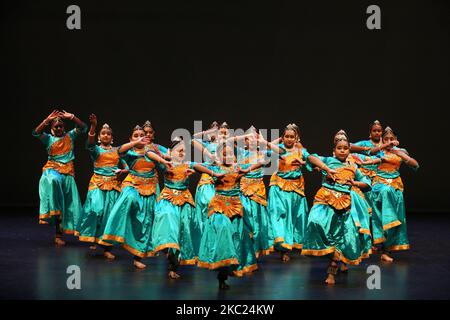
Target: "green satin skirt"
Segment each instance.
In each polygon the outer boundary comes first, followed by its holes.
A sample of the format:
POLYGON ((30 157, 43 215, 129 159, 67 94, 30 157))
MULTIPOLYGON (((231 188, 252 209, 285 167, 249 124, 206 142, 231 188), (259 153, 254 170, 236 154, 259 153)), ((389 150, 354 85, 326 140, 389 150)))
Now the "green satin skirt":
POLYGON ((369 256, 363 252, 367 249, 361 241, 360 235, 356 222, 354 221, 350 210, 346 211, 342 210, 339 211, 328 205, 322 204, 315 204, 311 209, 308 220, 305 239, 302 252, 303 255, 321 256, 331 254, 337 255, 339 259, 345 263, 355 265, 359 264, 363 258, 367 258, 369 256))
POLYGON ((249 222, 253 236, 253 245, 254 251, 257 257, 261 255, 266 255, 270 253, 273 249, 274 242, 272 226, 270 216, 267 207, 253 200, 249 197, 241 195, 241 201, 244 208, 244 214, 249 222))
POLYGON ((350 214, 352 219, 356 226, 358 231, 361 244, 362 251, 361 253, 363 257, 366 257, 372 253, 372 238, 370 229, 371 227, 371 219, 370 208, 368 203, 365 198, 363 198, 357 193, 353 191, 350 192, 351 198, 351 203, 350 214))
POLYGON ((176 205, 165 199, 160 199, 156 205, 152 234, 152 242, 155 253, 163 250, 167 248, 173 248, 177 253, 181 265, 194 265, 197 261, 200 242, 200 231, 199 224, 195 217, 195 209, 191 204, 187 203, 180 206, 176 205))
POLYGON ((376 183, 372 189, 372 199, 373 205, 372 222, 374 243, 377 244, 382 243, 385 250, 390 251, 409 250, 409 243, 407 233, 405 206, 403 192, 388 185, 381 183, 376 183))
POLYGON ((197 187, 195 195, 195 212, 196 218, 200 223, 200 229, 203 230, 205 224, 208 217, 208 207, 210 202, 215 194, 215 188, 213 184, 205 184, 197 187))
POLYGON ((107 245, 107 243, 102 242, 101 239, 104 233, 105 228, 111 212, 120 194, 117 190, 102 190, 97 188, 92 190, 88 191, 85 203, 83 209, 83 216, 80 220, 77 230, 77 235, 80 241, 101 243, 99 244, 107 245))
POLYGON ((249 229, 245 224, 242 217, 236 216, 231 219, 225 215, 220 213, 214 213, 207 219, 202 237, 200 246, 198 266, 214 270, 224 267, 229 267, 229 271, 231 271, 237 276, 242 276, 257 269, 256 258, 249 229))
POLYGON ((156 202, 157 197, 159 193, 159 186, 157 186, 157 193, 149 196, 140 195, 138 191, 132 186, 127 186, 122 191, 120 195, 112 209, 106 225, 102 239, 108 242, 121 244, 127 250, 134 255, 142 258, 153 255, 153 247, 151 241, 151 234, 153 225, 156 202))
POLYGON ((301 249, 304 241, 306 226, 307 222, 308 206, 306 198, 296 192, 290 191, 284 191, 275 185, 270 187, 268 202, 268 209, 271 216, 271 220, 273 232, 273 236, 276 250, 284 250, 301 249))
POLYGON ((70 175, 62 174, 53 169, 46 169, 43 173, 40 179, 39 184, 40 207, 39 212, 39 220, 40 224, 45 224, 56 225, 60 220, 60 231, 61 231, 67 234, 73 234, 76 232, 76 228, 83 213, 83 209, 74 177, 70 175))

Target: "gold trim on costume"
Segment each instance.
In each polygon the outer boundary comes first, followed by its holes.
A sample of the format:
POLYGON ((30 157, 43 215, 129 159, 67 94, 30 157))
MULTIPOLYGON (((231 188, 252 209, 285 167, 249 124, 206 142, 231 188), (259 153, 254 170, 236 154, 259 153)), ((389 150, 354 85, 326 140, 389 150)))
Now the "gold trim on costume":
POLYGON ((179 251, 181 251, 179 245, 176 243, 166 243, 161 245, 160 245, 156 247, 153 251, 155 253, 162 250, 169 248, 171 248, 175 249, 179 251))
POLYGON ((351 260, 347 258, 338 250, 334 247, 329 247, 329 248, 317 250, 311 249, 303 249, 301 254, 304 255, 321 256, 329 254, 334 253, 334 256, 341 261, 347 264, 353 265, 357 265, 361 263, 362 259, 368 258, 371 253, 370 249, 369 252, 362 254, 359 258, 352 260, 351 260))
POLYGON ((56 141, 52 144, 48 153, 52 156, 63 155, 69 153, 72 149, 72 140, 69 135, 70 134, 66 134, 64 137, 56 141))
MULTIPOLYGON (((289 250, 296 249, 300 250, 304 247, 303 246, 302 244, 295 243, 292 245, 288 244, 283 241, 285 241, 283 237, 276 237, 274 240, 274 244, 277 245, 277 244, 284 248, 289 250)), ((274 251, 273 249, 272 252, 274 251)))
POLYGON ((137 176, 129 173, 122 183, 122 190, 126 187, 131 186, 135 188, 139 193, 140 195, 145 196, 149 196, 155 194, 156 194, 157 184, 158 186, 158 181, 157 177, 146 178, 137 176))
POLYGON ((154 252, 150 252, 144 253, 142 252, 137 250, 125 243, 123 243, 122 246, 125 249, 135 256, 137 256, 141 258, 144 258, 150 256, 148 255, 154 252))
POLYGON ((229 258, 231 259, 227 259, 220 261, 212 263, 205 262, 201 261, 198 261, 197 266, 203 268, 207 268, 211 270, 226 266, 233 265, 239 265, 239 261, 235 258, 229 258))
POLYGON ((201 177, 198 183, 197 187, 199 187, 203 185, 212 184, 214 184, 214 182, 213 178, 209 175, 205 173, 202 173, 201 177))
POLYGON ((408 250, 410 249, 410 245, 408 244, 406 245, 395 245, 388 247, 387 251, 395 251, 408 250))
POLYGON ((258 270, 258 267, 256 263, 249 266, 247 266, 240 270, 237 270, 233 271, 233 274, 238 277, 242 277, 246 274, 254 272, 256 270, 258 270))
POLYGON ((382 238, 374 239, 373 242, 374 245, 382 243, 386 241, 386 238, 384 237, 382 238))
POLYGON ((397 178, 391 179, 383 178, 379 176, 376 176, 373 180, 372 184, 374 185, 378 183, 380 183, 391 186, 392 187, 395 189, 400 190, 402 193, 404 190, 404 186, 401 178, 399 175, 397 178))
POLYGON ((383 230, 385 231, 398 226, 402 224, 401 223, 399 220, 395 220, 397 221, 394 221, 388 224, 384 225, 383 226, 383 230))
POLYGON ((267 249, 263 249, 256 252, 255 253, 256 258, 259 258, 261 256, 269 255, 275 251, 274 247, 272 245, 271 247, 267 249))
POLYGON ((185 204, 186 203, 188 203, 194 207, 195 207, 195 203, 193 198, 192 195, 188 189, 184 190, 180 190, 168 188, 169 187, 164 187, 159 196, 157 200, 164 199, 168 201, 177 206, 181 206, 185 204))
POLYGON ((75 176, 75 172, 73 160, 67 163, 63 163, 56 161, 52 160, 48 160, 46 164, 44 166, 42 170, 42 172, 44 172, 49 169, 52 169, 62 174, 67 175, 75 176))
POLYGON ((338 210, 346 210, 350 208, 351 204, 351 198, 350 194, 344 193, 329 189, 325 187, 321 187, 315 196, 313 205, 320 204, 328 205, 338 210))
POLYGON ((98 188, 101 190, 109 191, 114 189, 115 190, 120 192, 121 190, 120 183, 115 175, 113 176, 106 176, 95 173, 94 173, 91 178, 91 179, 89 183, 88 191, 90 191, 98 188))
POLYGON ((293 191, 297 193, 302 196, 305 196, 304 189, 305 185, 304 184, 304 180, 303 176, 298 177, 300 178, 294 179, 286 179, 282 178, 276 174, 273 174, 271 177, 269 186, 277 185, 281 190, 289 192, 293 191))
POLYGON ((52 210, 47 213, 43 214, 39 214, 39 218, 40 220, 45 219, 47 219, 53 216, 59 216, 61 215, 61 211, 59 210, 52 210))
POLYGON ((260 204, 267 207, 267 199, 265 186, 262 178, 252 178, 242 177, 240 183, 240 188, 243 195, 260 204))
POLYGON ((198 261, 198 257, 194 257, 196 258, 185 260, 180 260, 179 264, 182 265, 196 265, 198 261))
POLYGON ((215 213, 220 213, 224 214, 230 218, 234 216, 238 215, 242 217, 243 215, 243 206, 239 196, 228 196, 217 194, 216 193, 210 202, 208 209, 208 217, 215 213))
POLYGON ((125 241, 124 237, 112 235, 107 234, 102 236, 102 240, 109 240, 114 241, 120 243, 124 243, 125 241))

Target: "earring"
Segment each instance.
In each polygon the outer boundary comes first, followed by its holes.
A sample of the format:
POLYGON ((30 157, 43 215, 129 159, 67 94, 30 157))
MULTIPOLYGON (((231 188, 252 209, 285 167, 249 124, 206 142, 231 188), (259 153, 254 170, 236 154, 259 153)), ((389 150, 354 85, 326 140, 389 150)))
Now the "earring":
POLYGON ((98 140, 98 144, 101 144, 101 141, 99 137, 98 140))
POLYGON ((113 140, 113 138, 110 143, 112 146, 114 141, 113 140))

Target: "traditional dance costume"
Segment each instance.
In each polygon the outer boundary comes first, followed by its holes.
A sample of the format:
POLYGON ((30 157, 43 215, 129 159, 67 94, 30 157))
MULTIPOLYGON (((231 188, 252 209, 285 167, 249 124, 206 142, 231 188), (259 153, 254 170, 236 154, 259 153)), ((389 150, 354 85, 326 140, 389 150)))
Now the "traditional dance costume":
POLYGON ((316 193, 313 206, 309 214, 304 244, 302 252, 303 255, 324 256, 322 255, 333 254, 341 261, 348 264, 356 265, 360 263, 363 258, 367 258, 370 254, 371 240, 367 235, 367 230, 362 230, 359 221, 355 221, 355 217, 369 214, 366 202, 360 197, 358 197, 358 192, 346 183, 352 180, 360 181, 368 184, 370 189, 370 181, 357 168, 353 161, 348 161, 342 162, 334 157, 319 157, 329 168, 337 171, 336 175, 336 181, 329 181, 324 174, 321 189, 316 193), (361 213, 351 214, 354 210, 361 211, 361 213))
MULTIPOLYGON (((216 193, 210 203, 208 209, 208 218, 205 223, 200 246, 198 266, 212 270, 227 267, 226 273, 233 271, 234 275, 239 276, 249 273, 257 269, 256 258, 250 233, 250 228, 249 221, 245 219, 244 211, 240 196, 240 191, 238 166, 235 164, 229 167, 221 165, 208 167, 213 171, 226 174, 220 179, 214 178, 216 187, 215 189, 216 193)), ((242 168, 250 167, 247 165, 241 165, 242 168)))
POLYGON ((192 169, 195 163, 190 162, 176 165, 169 169, 164 166, 161 168, 164 173, 164 187, 158 198, 156 207, 152 233, 152 242, 155 253, 165 249, 169 249, 169 271, 176 271, 179 264, 184 265, 195 265, 197 261, 201 230, 199 221, 196 220, 194 200, 189 190, 189 178, 187 170, 192 169))
POLYGON ((33 136, 39 138, 46 148, 48 153, 48 160, 43 168, 43 172, 39 184, 40 207, 39 222, 41 224, 59 225, 58 233, 74 234, 79 220, 82 214, 82 204, 79 195, 74 177, 75 173, 74 164, 75 157, 74 152, 75 141, 80 133, 85 133, 87 129, 85 125, 84 127, 77 127, 60 137, 56 137, 46 133, 38 133, 33 130, 33 136))
MULTIPOLYGON (((374 244, 383 243, 384 250, 391 251, 405 250, 409 249, 409 243, 407 235, 405 208, 403 193, 404 187, 399 170, 403 160, 397 155, 388 151, 384 151, 381 158, 382 162, 378 165, 377 174, 373 181, 373 230, 374 244)), ((405 149, 399 149, 406 153, 405 149)))
POLYGON ((111 212, 104 231, 103 240, 107 240, 113 243, 119 243, 127 250, 134 255, 141 258, 153 255, 153 248, 151 242, 151 235, 157 196, 159 195, 159 186, 155 168, 156 164, 147 156, 147 152, 158 152, 155 148, 146 147, 144 150, 129 150, 123 157, 130 169, 129 173, 122 183, 122 191, 111 212))
MULTIPOLYGON (((208 208, 209 204, 215 193, 214 181, 212 177, 205 173, 202 173, 196 189, 195 198, 195 209, 196 219, 200 221, 200 227, 202 231, 208 215, 208 208)), ((197 141, 202 144, 202 145, 211 155, 215 155, 218 144, 214 142, 204 141, 200 139, 194 139, 197 141)), ((207 161, 211 161, 208 158, 207 161)))
POLYGON ((115 171, 119 169, 119 165, 126 169, 128 167, 125 161, 121 159, 118 151, 119 147, 114 147, 107 149, 95 144, 88 144, 87 149, 94 164, 94 173, 91 178, 86 199, 84 206, 84 214, 79 224, 76 234, 80 241, 93 242, 107 246, 112 244, 101 240, 109 217, 113 207, 120 194, 121 188, 120 183, 116 176, 115 171))
POLYGON ((308 160, 309 152, 304 148, 295 148, 291 151, 287 151, 283 143, 278 146, 285 152, 282 155, 284 159, 279 159, 277 172, 273 174, 270 180, 270 185, 268 205, 269 211, 271 218, 275 248, 283 251, 302 248, 307 219, 308 206, 304 191, 304 180, 300 166, 294 166, 292 162, 301 160, 307 162, 307 168, 310 169, 310 165, 308 160))
MULTIPOLYGON (((248 220, 252 230, 254 249, 257 259, 260 255, 265 255, 269 254, 274 250, 273 245, 273 234, 271 220, 267 207, 267 201, 266 190, 263 179, 264 171, 262 167, 246 174, 242 177, 240 182, 241 194, 241 199, 244 209, 244 214, 248 220)), ((271 156, 271 150, 265 151, 266 156, 260 151, 251 151, 247 149, 242 149, 238 162, 244 164, 255 164, 259 161, 263 161, 267 157, 271 156)))

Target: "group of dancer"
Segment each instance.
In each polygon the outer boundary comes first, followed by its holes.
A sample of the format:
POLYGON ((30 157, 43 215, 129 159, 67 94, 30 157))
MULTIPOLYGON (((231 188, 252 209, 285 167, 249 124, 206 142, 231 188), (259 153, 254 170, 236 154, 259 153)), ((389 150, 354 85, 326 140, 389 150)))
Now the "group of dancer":
POLYGON ((199 163, 188 161, 186 151, 190 144, 177 136, 168 149, 154 142, 155 132, 150 121, 133 127, 128 143, 113 147, 113 130, 107 123, 97 129, 97 117, 93 114, 89 116, 90 128, 72 113, 55 110, 32 132, 46 146, 48 157, 39 184, 40 206, 39 223, 52 225, 56 227, 55 245, 64 246, 63 234, 72 234, 82 241, 91 243, 91 249, 101 248, 106 259, 115 259, 112 248, 118 244, 132 254, 134 267, 145 269, 144 258, 165 254, 168 260, 168 278, 180 278, 179 265, 192 265, 218 271, 219 289, 230 288, 226 281, 230 275, 239 277, 257 270, 257 261, 260 256, 279 252, 282 261, 287 262, 293 249, 301 250, 302 255, 329 256, 330 262, 326 272, 326 284, 334 284, 337 272, 347 272, 347 265, 357 265, 375 251, 380 252, 382 261, 393 262, 392 251, 409 250, 400 166, 402 162, 415 170, 420 166, 399 143, 396 135, 390 127, 383 128, 378 120, 370 125, 370 138, 351 144, 345 131, 341 130, 334 136, 332 156, 322 156, 308 152, 300 138, 300 129, 294 124, 287 125, 279 139, 269 142, 252 126, 244 135, 232 136, 228 125, 214 122, 208 130, 192 135, 191 144, 203 153, 204 161, 199 163), (80 200, 74 176, 74 142, 79 135, 87 132, 87 148, 93 163, 93 173, 84 205, 80 200), (303 173, 304 169, 311 171, 316 170, 322 177, 322 187, 317 191, 310 211, 306 200, 303 173), (271 176, 268 197, 263 179, 265 167, 271 159, 277 159, 277 171, 271 176), (190 175, 201 173, 194 198, 189 191, 190 175), (65 132, 65 120, 74 121, 75 129, 65 132), (164 187, 160 190, 159 177, 162 176, 164 187), (49 125, 52 133, 44 132, 49 125))

